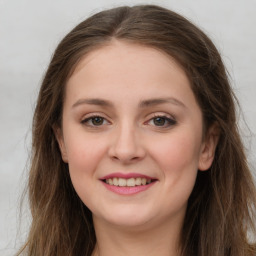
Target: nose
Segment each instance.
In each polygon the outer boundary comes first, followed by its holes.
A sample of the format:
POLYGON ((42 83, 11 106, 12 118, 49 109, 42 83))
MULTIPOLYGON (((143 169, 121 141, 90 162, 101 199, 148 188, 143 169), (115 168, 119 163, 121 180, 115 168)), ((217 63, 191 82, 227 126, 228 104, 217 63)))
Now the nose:
POLYGON ((136 128, 126 125, 124 125, 121 127, 112 133, 114 133, 111 141, 111 145, 109 149, 109 155, 113 160, 121 162, 123 164, 129 164, 140 160, 144 158, 146 154, 146 152, 143 146, 143 142, 141 136, 140 136, 138 131, 136 131, 136 128))

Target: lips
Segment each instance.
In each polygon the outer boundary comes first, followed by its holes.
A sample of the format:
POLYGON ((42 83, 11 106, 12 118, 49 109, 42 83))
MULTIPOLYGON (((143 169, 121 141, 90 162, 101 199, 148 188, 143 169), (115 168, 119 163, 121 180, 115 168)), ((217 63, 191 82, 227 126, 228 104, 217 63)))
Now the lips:
POLYGON ((122 174, 124 173, 112 173, 112 174, 105 176, 100 179, 102 181, 106 188, 116 193, 125 195, 132 194, 144 191, 145 190, 152 186, 157 180, 156 178, 136 173, 122 174))
POLYGON ((140 178, 138 177, 142 178, 151 179, 156 179, 156 178, 141 174, 137 173, 126 173, 128 174, 120 173, 114 173, 107 175, 101 178, 101 180, 103 180, 116 177, 121 178, 127 179, 132 178, 140 178))

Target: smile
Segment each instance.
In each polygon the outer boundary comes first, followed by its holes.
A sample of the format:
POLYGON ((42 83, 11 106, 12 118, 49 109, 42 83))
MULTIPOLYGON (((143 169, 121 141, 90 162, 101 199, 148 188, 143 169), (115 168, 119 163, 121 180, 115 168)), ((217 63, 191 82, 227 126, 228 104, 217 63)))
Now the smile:
POLYGON ((148 178, 143 178, 139 177, 135 178, 130 178, 128 179, 115 177, 113 178, 111 178, 105 179, 105 182, 110 185, 124 187, 131 187, 144 185, 149 184, 153 181, 152 180, 148 178))
POLYGON ((122 173, 114 173, 110 175, 108 175, 100 179, 105 187, 109 190, 120 195, 130 195, 145 191, 146 190, 153 186, 158 180, 152 177, 149 177, 141 174, 135 173, 124 174, 122 173))

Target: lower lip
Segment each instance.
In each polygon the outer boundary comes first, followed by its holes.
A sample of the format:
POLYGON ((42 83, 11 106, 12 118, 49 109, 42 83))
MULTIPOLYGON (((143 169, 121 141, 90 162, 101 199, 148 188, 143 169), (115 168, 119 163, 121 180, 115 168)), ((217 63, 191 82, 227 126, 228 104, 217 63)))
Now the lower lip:
POLYGON ((109 190, 120 195, 131 195, 139 193, 144 191, 148 189, 153 186, 156 182, 157 181, 153 181, 152 183, 145 185, 130 187, 125 186, 125 187, 110 185, 104 182, 102 182, 105 187, 109 190))

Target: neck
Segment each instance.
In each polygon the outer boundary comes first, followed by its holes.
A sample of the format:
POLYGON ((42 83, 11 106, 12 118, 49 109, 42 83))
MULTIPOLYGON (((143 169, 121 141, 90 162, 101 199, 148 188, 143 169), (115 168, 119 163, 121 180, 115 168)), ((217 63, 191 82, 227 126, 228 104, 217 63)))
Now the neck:
POLYGON ((142 255, 153 256, 157 255, 166 256, 176 256, 180 255, 179 250, 180 237, 180 233, 182 225, 182 220, 169 223, 168 220, 160 225, 146 227, 126 227, 114 226, 101 220, 94 217, 94 223, 97 241, 95 249, 92 256, 127 256, 142 255))

